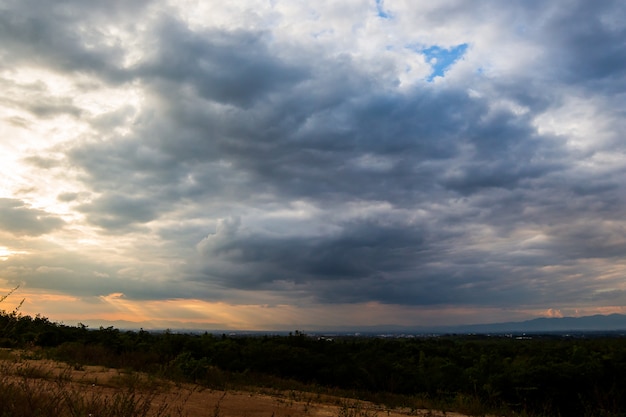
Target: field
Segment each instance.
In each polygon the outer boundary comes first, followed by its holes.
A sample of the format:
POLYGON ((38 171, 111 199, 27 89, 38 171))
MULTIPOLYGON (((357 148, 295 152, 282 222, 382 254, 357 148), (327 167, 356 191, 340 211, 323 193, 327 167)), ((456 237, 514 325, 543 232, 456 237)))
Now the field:
POLYGON ((261 389, 246 391, 209 389, 196 384, 176 383, 138 372, 108 368, 101 366, 87 366, 73 367, 61 362, 43 359, 29 359, 33 353, 4 349, 0 356, 0 393, 5 415, 10 416, 42 415, 53 416, 144 416, 233 417, 237 416, 256 417, 364 417, 385 416, 389 417, 414 416, 435 416, 462 417, 463 415, 449 412, 445 413, 432 410, 391 409, 368 402, 345 398, 304 392, 261 389))
POLYGON ((375 337, 319 337, 295 330, 294 334, 246 336, 204 333, 194 334, 172 332, 123 331, 112 327, 95 329, 53 323, 43 317, 22 316, 15 312, 0 314, 0 357, 0 416, 92 417, 263 416, 271 417, 324 416, 352 417, 417 415, 535 417, 622 417, 626 415, 626 337, 620 334, 538 335, 519 337, 508 335, 444 335, 437 337, 391 338, 375 337))

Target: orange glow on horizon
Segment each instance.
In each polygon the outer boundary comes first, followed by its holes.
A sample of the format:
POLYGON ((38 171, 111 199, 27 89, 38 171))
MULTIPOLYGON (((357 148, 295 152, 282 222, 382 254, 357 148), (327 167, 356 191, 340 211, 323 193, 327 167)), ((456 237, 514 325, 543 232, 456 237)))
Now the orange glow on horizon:
MULTIPOLYGON (((19 311, 23 315, 41 315, 52 321, 73 325, 80 322, 108 326, 113 322, 123 322, 134 323, 133 327, 161 329, 166 328, 181 328, 251 330, 316 329, 343 326, 394 325, 413 326, 433 326, 463 324, 476 324, 526 320, 539 317, 556 317, 619 314, 626 314, 626 306, 582 307, 577 308, 507 309, 442 306, 426 308, 411 306, 387 305, 375 302, 351 304, 296 306, 283 304, 232 304, 220 301, 207 301, 196 299, 138 300, 128 299, 122 292, 96 297, 80 297, 19 288, 0 304, 0 310, 11 311, 18 306, 21 300, 26 299, 19 311)), ((0 288, 0 294, 6 295, 12 288, 0 288)))

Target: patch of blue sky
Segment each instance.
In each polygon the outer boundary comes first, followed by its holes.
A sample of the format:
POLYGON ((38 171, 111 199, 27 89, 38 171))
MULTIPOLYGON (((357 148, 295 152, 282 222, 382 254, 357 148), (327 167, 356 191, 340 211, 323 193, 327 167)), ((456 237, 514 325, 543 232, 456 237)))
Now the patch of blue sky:
POLYGON ((386 19, 390 19, 391 15, 383 9, 383 0, 375 0, 376 5, 377 15, 381 18, 386 19))
POLYGON ((432 82, 435 77, 443 77, 448 69, 465 54, 468 46, 467 42, 447 49, 436 45, 421 50, 420 52, 424 54, 428 63, 432 66, 432 73, 428 76, 427 81, 432 82))

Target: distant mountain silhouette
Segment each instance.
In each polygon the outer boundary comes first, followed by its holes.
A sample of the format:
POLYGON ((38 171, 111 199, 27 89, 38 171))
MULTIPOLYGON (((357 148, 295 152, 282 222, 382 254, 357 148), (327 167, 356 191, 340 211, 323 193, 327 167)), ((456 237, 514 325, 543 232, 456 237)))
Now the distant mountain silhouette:
MULTIPOLYGON (((516 333, 589 332, 603 332, 626 331, 626 315, 617 314, 598 315, 579 317, 547 318, 540 318, 518 322, 504 322, 500 323, 444 326, 410 326, 387 325, 365 326, 342 326, 315 330, 314 332, 320 333, 334 332, 342 334, 351 334, 360 333, 364 335, 401 334, 493 334, 516 333)), ((200 328, 194 323, 171 322, 169 328, 178 331, 196 332, 201 330, 216 333, 246 333, 255 334, 259 333, 286 334, 287 330, 265 331, 219 330, 219 325, 204 329, 200 328)), ((124 321, 114 321, 106 322, 100 321, 97 325, 93 324, 90 328, 96 328, 100 325, 105 326, 113 326, 120 329, 127 329, 137 330, 140 326, 148 330, 155 327, 140 323, 124 321)))
POLYGON ((611 331, 626 330, 626 315, 616 314, 609 315, 598 315, 579 317, 547 318, 540 318, 519 322, 512 322, 458 326, 451 326, 446 330, 462 333, 525 332, 556 332, 579 331, 611 331))
POLYGON ((626 315, 616 314, 609 315, 598 315, 579 317, 547 318, 540 318, 518 322, 508 322, 484 324, 445 326, 410 326, 384 325, 353 328, 344 327, 334 329, 343 333, 352 332, 359 332, 365 334, 399 334, 403 333, 410 334, 452 334, 523 333, 579 332, 609 332, 626 330, 626 315))

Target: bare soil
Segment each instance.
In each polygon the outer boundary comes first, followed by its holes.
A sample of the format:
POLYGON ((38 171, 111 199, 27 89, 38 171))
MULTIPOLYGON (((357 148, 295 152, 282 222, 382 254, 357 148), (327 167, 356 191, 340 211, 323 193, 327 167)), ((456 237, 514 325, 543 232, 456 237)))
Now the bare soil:
POLYGON ((226 391, 214 390, 191 384, 177 384, 169 381, 161 380, 139 373, 107 368, 99 366, 86 366, 76 369, 64 363, 40 359, 14 359, 5 358, 0 360, 0 370, 5 378, 14 378, 28 384, 36 384, 40 387, 48 385, 51 391, 62 385, 64 389, 73 390, 87 397, 92 396, 109 397, 121 392, 133 392, 139 397, 150 398, 152 408, 156 411, 166 408, 167 412, 163 415, 198 417, 368 417, 440 416, 455 417, 468 417, 461 414, 449 412, 444 413, 432 410, 389 409, 371 403, 339 397, 304 392, 268 390, 259 389, 254 391, 226 391))

